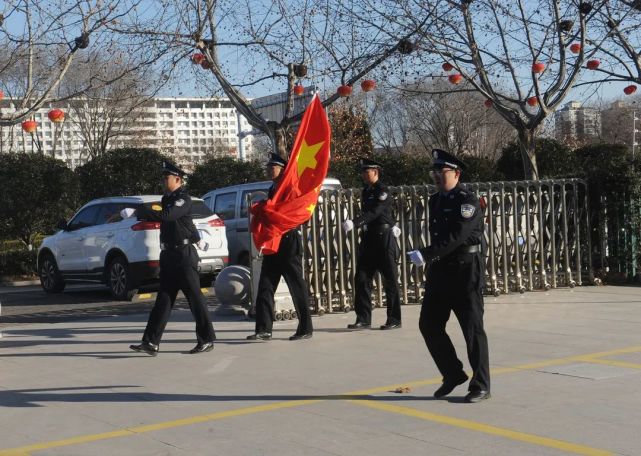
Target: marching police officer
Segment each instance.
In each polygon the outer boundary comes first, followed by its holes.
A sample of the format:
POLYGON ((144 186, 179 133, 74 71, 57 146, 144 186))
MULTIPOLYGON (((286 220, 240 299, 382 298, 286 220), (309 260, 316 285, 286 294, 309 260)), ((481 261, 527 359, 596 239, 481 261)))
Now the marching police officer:
POLYGON ((443 384, 434 392, 434 397, 441 398, 452 392, 455 387, 467 381, 468 377, 463 370, 463 365, 457 357, 454 347, 445 330, 451 311, 455 314, 463 331, 473 375, 468 387, 469 391, 465 398, 465 402, 477 402, 490 398, 490 382, 488 344, 483 325, 484 308, 482 290, 484 279, 483 260, 481 244, 484 230, 483 216, 478 197, 471 192, 464 190, 459 184, 461 172, 465 167, 464 163, 445 151, 434 148, 432 176, 439 191, 429 198, 430 215, 428 224, 432 243, 429 247, 408 253, 412 262, 418 265, 428 264, 426 288, 419 321, 419 326, 429 351, 443 377, 443 384))
MULTIPOLYGON (((246 337, 250 340, 270 340, 272 336, 272 331, 274 315, 274 294, 282 275, 285 280, 290 291, 299 321, 297 330, 288 340, 311 339, 313 332, 312 322, 310 312, 307 285, 303 279, 302 258, 303 247, 301 236, 298 229, 292 229, 282 236, 278 251, 274 254, 264 256, 259 281, 256 303, 256 316, 255 333, 246 337)), ((287 162, 277 154, 271 154, 270 159, 267 163, 267 172, 273 183, 268 194, 268 198, 272 198, 287 162)))
MULTIPOLYGON (((179 289, 187 299, 196 324, 197 344, 189 353, 199 353, 211 351, 214 347, 215 333, 209 315, 205 298, 200 289, 200 279, 197 270, 199 258, 193 244, 200 239, 190 214, 192 203, 190 198, 183 186, 184 172, 169 162, 163 162, 163 185, 165 192, 160 206, 149 208, 142 206, 136 210, 137 218, 160 222, 160 240, 161 244, 160 263, 160 289, 145 330, 141 344, 129 346, 132 350, 156 356, 159 350, 159 345, 179 289)), ((123 209, 123 217, 132 215, 133 209, 123 209)))
POLYGON ((387 187, 379 179, 382 165, 374 160, 363 158, 360 162, 362 177, 365 185, 362 192, 361 215, 353 220, 346 220, 343 224, 344 231, 348 232, 355 227, 362 227, 362 238, 359 246, 355 277, 355 303, 356 323, 348 325, 348 329, 365 329, 371 326, 372 305, 371 298, 372 281, 376 271, 380 271, 384 279, 384 286, 387 303, 387 316, 386 323, 379 328, 387 330, 401 327, 401 309, 397 281, 397 262, 399 251, 395 238, 398 228, 394 226, 395 222, 392 216, 392 198, 387 187))

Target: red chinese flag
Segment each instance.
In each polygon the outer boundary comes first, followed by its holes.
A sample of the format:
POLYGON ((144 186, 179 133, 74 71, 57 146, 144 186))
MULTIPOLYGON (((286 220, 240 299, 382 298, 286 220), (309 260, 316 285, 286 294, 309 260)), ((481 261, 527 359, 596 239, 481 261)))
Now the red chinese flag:
POLYGON ((252 219, 250 227, 255 245, 264 255, 275 254, 278 250, 282 234, 308 221, 314 211, 323 181, 326 176, 329 163, 331 130, 327 116, 318 95, 314 96, 304 114, 289 160, 272 198, 255 204, 251 208, 252 219))

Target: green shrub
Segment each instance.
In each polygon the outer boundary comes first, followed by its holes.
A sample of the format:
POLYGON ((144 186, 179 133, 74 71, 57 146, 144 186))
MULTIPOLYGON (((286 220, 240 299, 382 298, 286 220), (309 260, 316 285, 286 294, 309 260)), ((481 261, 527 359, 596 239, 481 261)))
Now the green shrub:
POLYGON ((0 276, 30 276, 37 275, 37 248, 30 251, 26 250, 15 250, 0 252, 0 276))

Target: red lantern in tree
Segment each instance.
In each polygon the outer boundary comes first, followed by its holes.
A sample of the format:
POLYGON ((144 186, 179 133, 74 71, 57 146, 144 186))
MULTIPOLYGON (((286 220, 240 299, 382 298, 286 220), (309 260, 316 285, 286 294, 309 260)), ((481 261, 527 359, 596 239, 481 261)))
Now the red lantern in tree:
POLYGON ((352 86, 346 85, 342 85, 338 87, 337 92, 339 96, 344 97, 348 97, 351 95, 352 91, 352 86))
POLYGON ((442 69, 447 72, 448 72, 454 69, 453 65, 447 62, 446 62, 442 64, 442 69))
POLYGON ((486 99, 484 102, 485 107, 487 108, 491 108, 493 105, 493 100, 489 99, 486 99))
POLYGON ((1 89, 0 92, 0 102, 4 97, 4 93, 1 89))
POLYGON ((52 109, 52 110, 48 112, 48 116, 49 120, 55 123, 59 123, 64 121, 65 117, 65 113, 60 109, 52 109))
POLYGON ((374 90, 376 86, 376 82, 373 80, 369 79, 367 80, 363 80, 361 83, 361 88, 364 92, 368 92, 374 90))
POLYGON ((532 72, 537 73, 542 73, 545 69, 545 64, 540 62, 535 62, 532 66, 532 72))
POLYGON ((573 43, 570 47, 570 49, 572 53, 577 54, 581 51, 581 45, 578 43, 573 43))
POLYGON ((599 69, 598 68, 601 62, 598 60, 589 60, 586 65, 588 69, 593 70, 599 69))
POLYGON ((538 101, 537 97, 533 96, 534 97, 529 97, 527 100, 527 104, 532 107, 534 107, 538 105, 538 101))
POLYGON ((637 91, 637 86, 635 85, 630 85, 624 88, 624 92, 626 95, 630 95, 637 91))
POLYGON ((204 57, 200 64, 203 69, 208 70, 212 68, 212 66, 209 61, 205 58, 204 57))
POLYGON ((32 120, 25 120, 27 121, 23 121, 21 125, 23 130, 28 133, 32 133, 36 131, 38 125, 36 121, 32 120))
POLYGON ((304 86, 300 85, 295 85, 293 89, 294 93, 296 96, 300 96, 304 94, 305 89, 304 86))
POLYGON ((460 83, 463 79, 463 76, 460 74, 453 74, 447 77, 450 83, 456 85, 460 83))
POLYGON ((196 53, 191 56, 191 60, 193 64, 196 64, 200 65, 205 58, 204 54, 200 53, 196 53))

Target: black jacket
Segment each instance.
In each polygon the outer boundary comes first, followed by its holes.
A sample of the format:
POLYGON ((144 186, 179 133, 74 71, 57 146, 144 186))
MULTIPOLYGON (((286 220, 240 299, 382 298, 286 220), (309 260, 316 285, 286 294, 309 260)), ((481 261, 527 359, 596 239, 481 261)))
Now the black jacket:
POLYGON ((165 244, 174 245, 182 245, 185 239, 189 240, 189 243, 194 243, 199 241, 200 237, 191 217, 192 200, 184 188, 180 187, 170 194, 166 194, 162 197, 161 204, 162 209, 158 211, 144 206, 137 209, 137 214, 138 218, 150 221, 157 221, 161 222, 160 229, 160 242, 165 244))
POLYGON ((479 200, 475 194, 463 189, 458 185, 445 195, 439 192, 432 195, 429 200, 430 215, 429 220, 429 229, 431 240, 431 246, 420 250, 426 262, 438 261, 454 253, 461 247, 481 244, 484 228, 483 216, 479 200))
POLYGON ((370 186, 368 185, 363 188, 361 202, 361 215, 357 217, 353 220, 355 226, 359 227, 366 224, 379 225, 385 224, 394 225, 395 222, 392 215, 392 197, 387 187, 379 181, 370 186))

